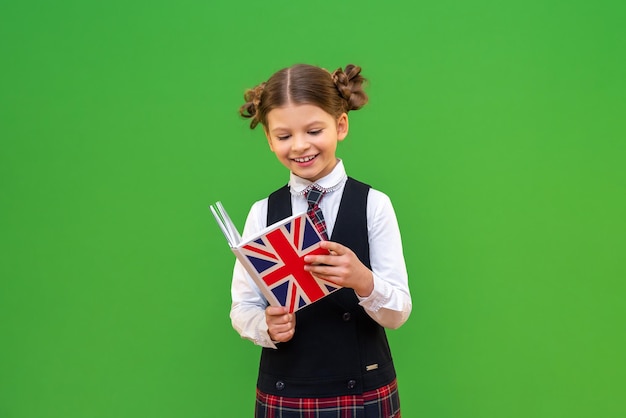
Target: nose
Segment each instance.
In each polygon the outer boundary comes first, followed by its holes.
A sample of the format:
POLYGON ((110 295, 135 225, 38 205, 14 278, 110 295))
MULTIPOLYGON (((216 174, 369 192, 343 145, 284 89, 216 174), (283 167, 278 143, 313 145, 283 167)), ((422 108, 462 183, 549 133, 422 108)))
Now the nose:
POLYGON ((292 150, 297 152, 301 152, 309 148, 311 146, 304 135, 297 134, 293 136, 292 146, 292 150))

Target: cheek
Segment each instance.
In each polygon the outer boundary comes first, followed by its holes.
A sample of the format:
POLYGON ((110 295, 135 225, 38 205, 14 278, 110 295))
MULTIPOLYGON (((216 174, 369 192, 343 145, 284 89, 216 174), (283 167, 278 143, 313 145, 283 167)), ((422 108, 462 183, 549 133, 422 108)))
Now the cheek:
POLYGON ((270 140, 269 143, 270 148, 273 153, 274 153, 280 158, 287 154, 289 152, 289 148, 286 144, 286 143, 280 141, 270 140))

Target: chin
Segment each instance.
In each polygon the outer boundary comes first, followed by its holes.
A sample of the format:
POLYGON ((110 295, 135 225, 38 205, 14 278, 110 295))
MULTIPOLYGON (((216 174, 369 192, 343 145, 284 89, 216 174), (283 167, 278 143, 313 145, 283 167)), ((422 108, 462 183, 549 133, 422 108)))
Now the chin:
POLYGON ((321 177, 317 174, 304 173, 302 172, 294 171, 294 175, 295 173, 298 177, 314 182, 320 178, 321 177))

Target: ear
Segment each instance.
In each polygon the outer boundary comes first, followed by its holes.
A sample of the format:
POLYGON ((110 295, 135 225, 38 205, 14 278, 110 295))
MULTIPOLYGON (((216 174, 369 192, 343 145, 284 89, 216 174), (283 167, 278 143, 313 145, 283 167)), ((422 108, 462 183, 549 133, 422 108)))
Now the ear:
POLYGON ((274 152, 271 137, 266 127, 264 125, 263 129, 269 145, 271 151, 274 152))
POLYGON ((349 122, 347 113, 342 113, 337 120, 337 127, 338 141, 342 141, 347 135, 349 130, 349 122))

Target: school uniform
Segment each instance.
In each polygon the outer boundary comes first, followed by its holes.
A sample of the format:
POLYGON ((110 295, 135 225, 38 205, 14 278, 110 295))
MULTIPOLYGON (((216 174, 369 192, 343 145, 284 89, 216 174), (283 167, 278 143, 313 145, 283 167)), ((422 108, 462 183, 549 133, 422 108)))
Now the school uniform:
MULTIPOLYGON (((330 240, 348 246, 373 273, 374 289, 370 296, 361 298, 351 289, 344 288, 305 308, 296 313, 296 332, 289 342, 275 344, 269 337, 264 313, 267 303, 252 280, 237 261, 233 277, 231 318, 235 329, 244 337, 263 347, 257 383, 256 417, 367 417, 400 417, 395 371, 384 328, 396 328, 406 321, 411 311, 411 302, 399 231, 393 208, 387 196, 347 176, 341 160, 331 173, 315 183, 326 191, 320 203, 330 240)), ((244 236, 295 213, 306 211, 307 205, 304 193, 312 183, 291 174, 290 183, 252 206, 244 231, 244 236)))

